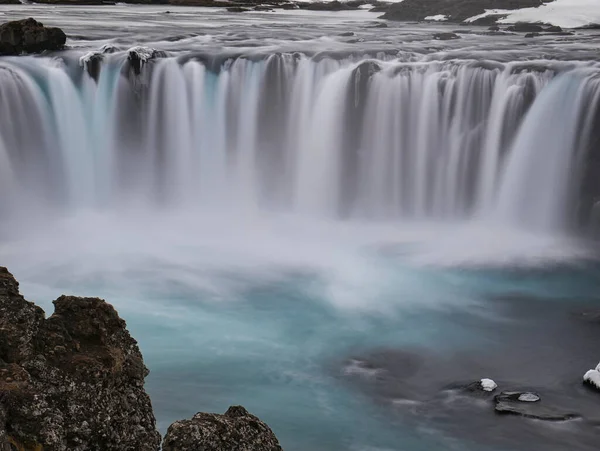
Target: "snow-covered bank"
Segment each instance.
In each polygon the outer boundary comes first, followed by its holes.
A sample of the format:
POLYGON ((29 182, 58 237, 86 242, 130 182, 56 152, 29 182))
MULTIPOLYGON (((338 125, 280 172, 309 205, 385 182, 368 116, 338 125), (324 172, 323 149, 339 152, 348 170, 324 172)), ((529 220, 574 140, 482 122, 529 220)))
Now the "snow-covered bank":
POLYGON ((574 28, 583 27, 592 24, 600 24, 600 0, 555 0, 555 1, 536 8, 526 8, 509 12, 507 17, 498 21, 500 23, 533 22, 542 22, 566 28, 574 28))

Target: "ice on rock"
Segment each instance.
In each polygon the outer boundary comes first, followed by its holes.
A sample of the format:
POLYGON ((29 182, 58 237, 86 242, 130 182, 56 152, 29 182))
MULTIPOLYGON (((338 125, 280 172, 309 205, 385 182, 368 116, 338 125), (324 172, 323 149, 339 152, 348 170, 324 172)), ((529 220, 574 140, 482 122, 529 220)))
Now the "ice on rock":
POLYGON ((497 384, 491 379, 485 378, 480 381, 482 389, 485 391, 490 392, 496 389, 497 388, 497 384))

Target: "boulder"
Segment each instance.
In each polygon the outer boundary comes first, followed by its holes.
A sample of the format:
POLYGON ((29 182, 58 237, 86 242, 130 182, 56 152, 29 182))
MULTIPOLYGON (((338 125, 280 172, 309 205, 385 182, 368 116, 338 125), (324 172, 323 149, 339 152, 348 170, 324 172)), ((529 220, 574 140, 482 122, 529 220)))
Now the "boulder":
POLYGON ((0 25, 0 55, 17 55, 23 53, 37 53, 45 51, 59 50, 64 47, 66 40, 66 35, 61 29, 53 27, 46 27, 32 18, 22 20, 9 22, 0 25))
POLYGON ((271 429, 257 417, 249 413, 243 406, 232 406, 223 414, 196 413, 192 419, 177 421, 170 426, 164 439, 162 446, 162 451, 282 451, 280 444, 271 429))
POLYGON ((0 449, 59 451, 95 451, 118 450, 155 451, 160 447, 160 436, 157 430, 150 400, 144 389, 144 380, 148 373, 136 342, 127 331, 125 321, 121 319, 113 307, 101 299, 63 296, 54 301, 55 310, 53 315, 46 319, 43 311, 20 295, 17 282, 6 268, 0 267, 0 449))

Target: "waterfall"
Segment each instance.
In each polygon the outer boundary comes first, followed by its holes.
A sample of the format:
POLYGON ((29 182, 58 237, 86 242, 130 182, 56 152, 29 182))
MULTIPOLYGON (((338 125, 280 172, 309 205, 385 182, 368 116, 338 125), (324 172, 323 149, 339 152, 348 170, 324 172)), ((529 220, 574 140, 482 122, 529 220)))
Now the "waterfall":
POLYGON ((23 205, 47 205, 69 211, 80 208, 161 207, 260 212, 272 209, 325 218, 400 221, 489 219, 535 230, 561 232, 571 225, 583 204, 591 208, 600 198, 600 192, 584 192, 592 177, 585 162, 600 151, 592 137, 600 92, 600 66, 594 63, 503 63, 460 60, 411 62, 391 59, 313 57, 297 54, 274 54, 267 57, 225 57, 216 62, 204 57, 158 58, 143 65, 139 75, 130 69, 125 55, 111 55, 102 64, 99 77, 92 78, 85 69, 67 59, 61 64, 46 58, 5 58, 0 60, 0 134, 1 216, 22 210, 23 205))

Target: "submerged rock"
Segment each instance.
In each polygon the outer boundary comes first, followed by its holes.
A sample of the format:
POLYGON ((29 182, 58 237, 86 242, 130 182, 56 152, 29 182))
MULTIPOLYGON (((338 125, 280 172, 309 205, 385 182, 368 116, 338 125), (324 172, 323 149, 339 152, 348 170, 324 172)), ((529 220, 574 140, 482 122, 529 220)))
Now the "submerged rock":
POLYGON ((27 301, 20 295, 17 282, 6 268, 0 267, 0 449, 59 451, 118 450, 155 451, 160 447, 160 436, 156 429, 150 400, 144 389, 144 379, 148 373, 136 342, 127 331, 125 321, 121 319, 113 307, 101 299, 63 296, 54 301, 55 313, 46 319, 42 309, 27 301))
POLYGON ((551 421, 564 421, 579 418, 579 415, 569 412, 565 412, 554 407, 542 405, 540 396, 535 393, 529 392, 503 392, 495 397, 495 412, 503 414, 511 414, 540 420, 551 421))
POLYGON ((192 419, 177 421, 170 426, 164 439, 162 446, 162 451, 282 451, 280 444, 271 429, 263 422, 255 416, 250 414, 243 406, 232 406, 223 414, 197 413, 192 419))
POLYGON ((17 55, 23 53, 37 53, 49 50, 59 50, 63 48, 66 42, 66 35, 61 29, 53 27, 46 27, 32 18, 22 20, 9 22, 0 25, 0 55, 17 55))

